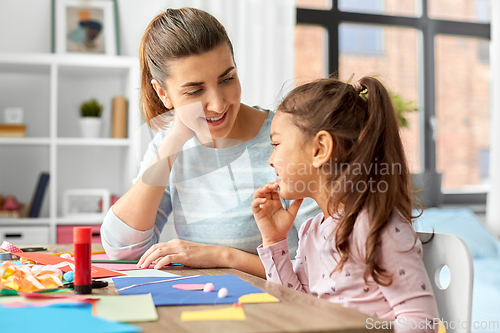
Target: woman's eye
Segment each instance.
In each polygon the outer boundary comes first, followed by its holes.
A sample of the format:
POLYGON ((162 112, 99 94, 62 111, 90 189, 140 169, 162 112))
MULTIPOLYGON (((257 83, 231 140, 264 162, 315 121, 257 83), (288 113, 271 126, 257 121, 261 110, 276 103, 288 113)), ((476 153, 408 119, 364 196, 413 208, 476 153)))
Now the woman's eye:
POLYGON ((221 81, 224 83, 226 83, 234 79, 232 78, 234 77, 230 77, 221 81))
POLYGON ((198 94, 201 90, 202 89, 198 89, 198 90, 191 92, 186 92, 186 95, 191 96, 198 94))

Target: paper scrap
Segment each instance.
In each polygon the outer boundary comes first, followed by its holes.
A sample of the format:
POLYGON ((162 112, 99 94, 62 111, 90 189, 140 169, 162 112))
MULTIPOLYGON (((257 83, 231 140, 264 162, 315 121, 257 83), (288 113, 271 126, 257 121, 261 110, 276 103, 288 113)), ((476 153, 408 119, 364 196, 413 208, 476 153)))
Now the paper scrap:
POLYGON ((192 290, 190 291, 199 290, 204 290, 205 286, 205 284, 177 284, 172 286, 172 288, 174 288, 182 290, 192 290))
POLYGON ((194 311, 183 311, 181 314, 181 321, 209 321, 236 320, 240 321, 242 320, 246 320, 246 316, 241 306, 234 306, 221 309, 214 309, 194 311))
POLYGON ((249 294, 241 296, 238 300, 239 305, 240 304, 249 303, 266 303, 275 302, 279 302, 281 301, 277 298, 267 293, 252 293, 254 294, 249 294))
MULTIPOLYGON (((24 252, 21 256, 24 258, 48 265, 54 265, 66 262, 73 265, 75 264, 73 260, 69 259, 65 259, 51 254, 43 253, 30 253, 24 252)), ((92 278, 98 278, 120 276, 124 276, 125 274, 98 267, 91 265, 91 272, 92 278)), ((62 271, 66 272, 71 270, 70 266, 59 267, 62 271)))
POLYGON ((90 304, 80 303, 62 303, 44 307, 18 308, 10 308, 2 307, 0 311, 0 321, 2 324, 2 332, 24 332, 51 333, 62 330, 68 330, 72 333, 85 333, 89 332, 98 333, 131 333, 140 332, 141 328, 127 324, 106 320, 92 315, 90 304), (22 320, 15 320, 17 318, 22 320))
POLYGON ((122 277, 117 277, 111 278, 99 279, 102 281, 106 281, 109 283, 113 283, 113 279, 117 279, 129 277, 161 277, 165 278, 172 277, 178 277, 178 275, 173 274, 163 270, 147 269, 138 269, 140 270, 135 270, 121 271, 126 275, 122 277))
POLYGON ((109 320, 124 322, 141 322, 154 321, 158 320, 158 314, 152 298, 151 294, 144 294, 142 295, 132 295, 128 296, 110 295, 96 295, 99 299, 96 304, 96 316, 109 320))

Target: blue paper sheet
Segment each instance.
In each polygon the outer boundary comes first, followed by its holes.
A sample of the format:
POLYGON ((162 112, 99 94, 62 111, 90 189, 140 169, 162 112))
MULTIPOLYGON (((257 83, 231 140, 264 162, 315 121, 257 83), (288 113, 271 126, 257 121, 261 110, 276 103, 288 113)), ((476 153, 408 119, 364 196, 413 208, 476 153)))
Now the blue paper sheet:
MULTIPOLYGON (((244 295, 254 293, 263 293, 263 291, 257 288, 233 275, 208 275, 167 282, 152 284, 130 288, 125 290, 119 291, 119 295, 131 295, 151 293, 155 306, 170 305, 194 305, 217 304, 230 304, 238 302, 238 298, 244 295), (205 284, 207 283, 213 283, 215 288, 213 292, 205 292, 201 290, 182 290, 171 287, 177 284, 205 284), (223 287, 228 290, 228 296, 223 298, 218 298, 218 291, 223 287)), ((121 277, 112 279, 117 289, 136 284, 165 280, 169 278, 149 277, 121 277)))
POLYGON ((140 328, 132 325, 105 320, 91 315, 92 307, 89 303, 62 303, 43 307, 12 308, 0 306, 0 319, 2 332, 29 333, 35 332, 40 333, 68 332, 75 333, 130 333, 141 332, 140 328))

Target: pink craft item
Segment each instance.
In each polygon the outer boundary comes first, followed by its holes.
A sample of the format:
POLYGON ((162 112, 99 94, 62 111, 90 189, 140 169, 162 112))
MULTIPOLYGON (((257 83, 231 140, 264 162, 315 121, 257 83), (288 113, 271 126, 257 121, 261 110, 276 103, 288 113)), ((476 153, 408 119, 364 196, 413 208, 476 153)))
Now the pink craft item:
POLYGON ((4 210, 12 210, 12 211, 21 209, 23 205, 18 202, 14 196, 8 196, 5 198, 5 202, 2 208, 4 210))
POLYGON ((205 284, 178 284, 171 286, 174 288, 182 290, 204 290, 205 286, 205 284))

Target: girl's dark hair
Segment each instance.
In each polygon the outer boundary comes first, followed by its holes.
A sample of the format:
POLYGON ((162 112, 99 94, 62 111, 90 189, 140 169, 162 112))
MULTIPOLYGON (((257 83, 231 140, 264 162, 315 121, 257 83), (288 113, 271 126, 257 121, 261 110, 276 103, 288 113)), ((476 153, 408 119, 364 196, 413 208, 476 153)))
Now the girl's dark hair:
POLYGON ((212 50, 223 43, 227 44, 234 59, 233 47, 224 27, 215 17, 202 10, 187 7, 179 9, 169 9, 157 15, 148 25, 140 43, 139 52, 141 71, 141 91, 140 106, 146 121, 151 126, 150 120, 163 113, 168 111, 158 96, 151 83, 152 79, 156 79, 162 88, 166 88, 165 82, 170 77, 170 61, 204 53, 212 50))
POLYGON ((320 131, 325 130, 332 136, 334 143, 334 151, 329 162, 331 171, 327 179, 331 192, 328 203, 328 214, 333 215, 338 213, 341 202, 344 207, 332 236, 335 240, 335 250, 340 254, 340 260, 334 271, 341 271, 350 254, 349 243, 356 219, 363 209, 367 209, 370 225, 366 241, 366 269, 364 275, 365 282, 370 275, 379 285, 390 285, 393 281, 384 268, 380 267, 377 248, 381 233, 394 213, 399 213, 404 221, 411 225, 413 197, 409 172, 399 131, 398 122, 390 95, 381 82, 374 77, 362 77, 354 86, 334 78, 322 79, 302 85, 292 90, 279 106, 279 111, 291 114, 295 125, 307 135, 313 137, 320 131), (353 173, 354 167, 360 167, 357 171, 353 173), (368 186, 356 186, 363 183, 368 186))

